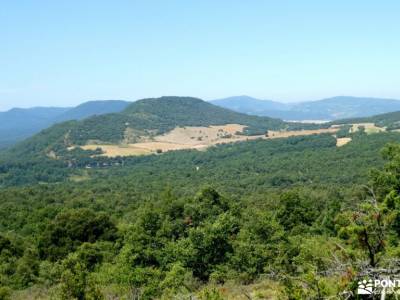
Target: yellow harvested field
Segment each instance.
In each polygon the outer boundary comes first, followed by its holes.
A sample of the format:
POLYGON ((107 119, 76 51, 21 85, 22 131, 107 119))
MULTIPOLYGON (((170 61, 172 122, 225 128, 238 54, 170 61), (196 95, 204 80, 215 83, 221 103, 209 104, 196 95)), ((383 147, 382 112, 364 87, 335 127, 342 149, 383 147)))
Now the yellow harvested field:
POLYGON ((335 127, 331 127, 331 128, 312 130, 308 130, 288 131, 268 131, 268 138, 285 138, 295 136, 303 136, 316 134, 331 133, 336 133, 340 128, 335 127))
POLYGON ((226 125, 217 126, 201 127, 178 127, 167 133, 163 135, 157 136, 154 139, 155 141, 160 142, 165 142, 169 143, 171 142, 179 144, 192 145, 206 145, 218 143, 225 140, 229 139, 230 140, 241 139, 244 137, 236 134, 239 132, 243 132, 245 126, 237 124, 228 124, 226 125))
POLYGON ((352 139, 348 137, 343 137, 345 138, 337 138, 337 141, 336 146, 339 147, 343 146, 350 142, 352 139))
POLYGON ((89 145, 81 146, 82 149, 87 150, 95 150, 99 148, 104 152, 102 156, 112 157, 123 156, 132 156, 149 154, 152 152, 151 151, 141 148, 134 147, 129 145, 130 146, 120 145, 103 145, 91 144, 93 145, 89 145))
POLYGON ((238 124, 227 124, 227 125, 203 127, 178 127, 165 134, 156 136, 152 138, 142 137, 141 142, 117 145, 97 144, 90 144, 80 147, 85 150, 95 150, 100 147, 104 153, 100 155, 109 157, 124 156, 133 156, 187 149, 204 150, 213 145, 260 139, 266 139, 285 138, 295 136, 300 136, 327 133, 336 133, 340 128, 333 128, 314 130, 286 131, 268 131, 268 135, 249 136, 241 135, 246 126, 238 124))
POLYGON ((157 150, 161 150, 163 152, 176 150, 191 149, 200 149, 205 148, 209 145, 203 144, 186 144, 171 142, 145 142, 141 143, 130 144, 128 145, 133 148, 142 149, 151 152, 157 152, 157 150))
POLYGON ((151 139, 147 138, 143 138, 144 141, 136 143, 120 145, 91 144, 80 147, 85 150, 95 150, 100 147, 104 153, 102 155, 107 157, 126 156, 141 155, 178 150, 190 149, 203 150, 210 146, 222 143, 229 143, 237 141, 241 141, 250 139, 259 138, 260 137, 249 137, 236 134, 244 131, 245 126, 237 124, 227 124, 227 125, 203 127, 178 127, 163 135, 156 136, 151 139))

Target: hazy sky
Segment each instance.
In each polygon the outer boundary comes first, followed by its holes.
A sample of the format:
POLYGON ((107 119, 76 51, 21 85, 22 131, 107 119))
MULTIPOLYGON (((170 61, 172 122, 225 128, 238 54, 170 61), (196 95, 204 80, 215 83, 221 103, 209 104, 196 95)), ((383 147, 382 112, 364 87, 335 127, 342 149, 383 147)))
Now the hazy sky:
POLYGON ((246 1, 242 0, 198 0, 87 1, 22 0, 18 1, 2 1, 0 9, 0 111, 16 106, 22 107, 42 105, 68 106, 92 99, 133 99, 165 95, 189 95, 208 99, 245 94, 261 98, 287 101, 316 99, 336 95, 350 95, 400 98, 400 1, 344 0, 327 1, 285 0, 246 1))

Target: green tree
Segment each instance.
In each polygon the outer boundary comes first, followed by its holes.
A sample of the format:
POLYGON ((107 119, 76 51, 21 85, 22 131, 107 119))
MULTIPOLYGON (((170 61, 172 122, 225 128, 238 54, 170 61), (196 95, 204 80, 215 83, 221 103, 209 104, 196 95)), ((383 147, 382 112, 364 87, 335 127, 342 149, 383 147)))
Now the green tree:
POLYGON ((193 270, 193 275, 198 278, 205 281, 209 279, 209 277, 218 266, 226 263, 229 257, 233 252, 233 247, 232 243, 234 238, 237 234, 239 229, 237 219, 228 213, 223 213, 213 222, 207 222, 202 226, 190 229, 187 238, 180 241, 178 248, 177 257, 187 267, 193 270))
POLYGON ((61 266, 60 289, 60 295, 61 299, 70 300, 68 299, 87 300, 98 300, 104 298, 99 288, 90 273, 94 268, 96 264, 100 262, 102 258, 98 248, 94 245, 88 244, 84 244, 78 248, 76 252, 70 254, 62 261, 61 266))
POLYGON ((245 282, 248 283, 255 279, 260 274, 264 273, 275 264, 276 258, 280 256, 280 245, 284 240, 284 231, 282 227, 276 220, 272 212, 255 210, 256 211, 247 211, 244 217, 244 223, 241 228, 239 233, 233 244, 234 248, 234 253, 230 259, 230 263, 233 269, 237 271, 245 282))
POLYGON ((53 261, 64 257, 69 253, 75 250, 80 245, 85 242, 93 243, 98 240, 113 241, 117 238, 117 229, 108 216, 104 213, 95 213, 88 209, 72 209, 58 214, 54 220, 50 222, 44 231, 39 240, 38 246, 40 257, 45 259, 49 259, 53 261))
POLYGON ((315 204, 310 198, 306 197, 296 190, 293 190, 288 192, 284 192, 280 197, 280 207, 278 208, 277 217, 279 221, 285 229, 289 231, 294 230, 300 232, 304 230, 306 226, 311 226, 317 218, 319 214, 318 208, 315 204))

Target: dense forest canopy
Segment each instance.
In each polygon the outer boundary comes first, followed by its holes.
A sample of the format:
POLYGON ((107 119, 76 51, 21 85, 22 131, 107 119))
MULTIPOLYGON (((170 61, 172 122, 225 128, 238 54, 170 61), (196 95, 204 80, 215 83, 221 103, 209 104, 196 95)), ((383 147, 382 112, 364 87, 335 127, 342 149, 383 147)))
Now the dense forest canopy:
MULTIPOLYGON (((44 287, 47 295, 62 299, 101 299, 106 295, 110 297, 134 295, 143 299, 182 297, 198 292, 201 299, 224 299, 224 293, 213 287, 233 281, 244 286, 257 282, 263 274, 276 282, 276 290, 266 289, 265 293, 279 293, 280 297, 289 297, 297 299, 318 298, 318 292, 322 295, 338 294, 344 290, 352 291, 357 272, 363 271, 363 266, 383 266, 396 259, 397 235, 397 207, 395 187, 399 184, 396 178, 400 148, 394 144, 385 148, 382 156, 389 161, 384 169, 375 171, 369 176, 353 179, 354 186, 329 182, 320 185, 308 183, 288 187, 286 181, 275 182, 275 186, 256 189, 243 178, 235 181, 227 177, 225 184, 243 184, 241 193, 228 189, 185 185, 173 176, 167 186, 162 180, 155 180, 152 187, 133 183, 141 174, 127 168, 126 180, 121 180, 121 174, 85 182, 8 188, 0 190, 1 284, 2 298, 18 296, 17 290, 24 290, 20 297, 28 293, 39 295, 44 287), (376 234, 379 226, 370 214, 376 214, 376 208, 385 222, 384 247, 376 234), (369 207, 370 192, 362 184, 368 184, 375 192, 378 208, 369 207), (362 241, 364 229, 374 244, 372 253, 362 241), (359 220, 350 216, 360 210, 359 220), (349 267, 354 275, 346 278, 349 267), (338 261, 333 261, 332 252, 338 261)), ((371 167, 364 165, 364 171, 371 167)), ((190 177, 183 183, 190 183, 190 177)))
MULTIPOLYGON (((0 168, 0 299, 187 299, 194 297, 202 299, 320 299, 331 297, 347 299, 355 296, 358 281, 377 269, 386 269, 399 263, 398 243, 399 239, 400 133, 384 132, 369 134, 362 130, 352 132, 345 126, 334 135, 324 134, 266 140, 262 139, 213 146, 206 151, 189 150, 134 157, 112 157, 98 156, 96 150, 66 150, 64 140, 75 126, 81 126, 85 122, 70 121, 48 129, 2 154, 0 168), (337 136, 351 138, 350 143, 337 147, 337 136), (60 156, 48 155, 50 149, 60 156)), ((117 116, 141 116, 150 123, 161 124, 157 117, 163 114, 168 106, 158 106, 150 99, 129 107, 121 114, 103 115, 101 120, 117 116)), ((166 129, 181 123, 195 125, 217 121, 217 115, 211 113, 189 117, 167 115, 163 121, 166 129)), ((178 98, 180 114, 187 114, 193 102, 203 108, 204 101, 178 98)), ((100 116, 85 121, 95 122, 100 116)), ((228 113, 225 122, 232 122, 228 113)))

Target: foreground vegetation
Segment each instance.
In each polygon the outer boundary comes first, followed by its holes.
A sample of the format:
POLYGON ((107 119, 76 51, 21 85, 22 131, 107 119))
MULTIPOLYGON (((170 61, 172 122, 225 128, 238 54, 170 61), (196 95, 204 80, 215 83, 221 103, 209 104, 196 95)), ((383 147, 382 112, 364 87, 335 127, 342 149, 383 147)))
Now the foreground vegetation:
POLYGON ((398 266, 399 221, 400 147, 389 143, 380 156, 380 149, 389 142, 400 142, 400 135, 396 133, 367 134, 360 132, 351 135, 352 142, 340 148, 336 147, 334 138, 328 135, 289 138, 266 141, 262 140, 215 147, 206 152, 186 151, 137 158, 89 158, 84 152, 73 167, 68 167, 63 160, 15 160, 3 165, 2 181, 4 185, 0 192, 0 299, 188 299, 195 296, 199 299, 319 299, 329 296, 345 298, 354 293, 357 280, 372 269, 398 266), (388 162, 383 169, 383 158, 388 162))

